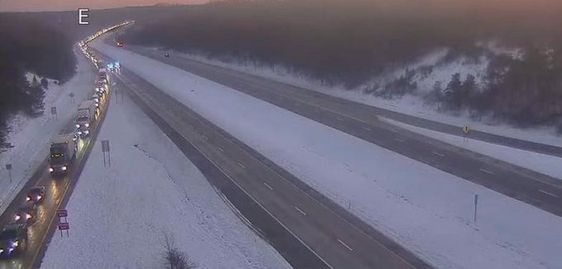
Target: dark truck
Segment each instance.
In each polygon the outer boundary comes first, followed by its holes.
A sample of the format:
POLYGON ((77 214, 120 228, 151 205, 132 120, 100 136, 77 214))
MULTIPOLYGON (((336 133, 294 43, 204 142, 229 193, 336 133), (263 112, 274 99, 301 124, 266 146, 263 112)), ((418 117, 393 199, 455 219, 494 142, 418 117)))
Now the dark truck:
POLYGON ((71 134, 67 134, 65 135, 59 135, 53 142, 50 147, 49 168, 51 175, 57 175, 66 174, 72 162, 76 156, 77 148, 76 142, 71 134))
POLYGON ((81 137, 85 137, 89 135, 94 123, 97 118, 98 114, 98 109, 95 104, 94 100, 88 100, 82 102, 79 107, 74 121, 76 128, 76 133, 81 137))
POLYGON ((26 225, 22 224, 9 224, 3 228, 0 232, 0 258, 10 258, 17 254, 23 250, 28 238, 26 225))

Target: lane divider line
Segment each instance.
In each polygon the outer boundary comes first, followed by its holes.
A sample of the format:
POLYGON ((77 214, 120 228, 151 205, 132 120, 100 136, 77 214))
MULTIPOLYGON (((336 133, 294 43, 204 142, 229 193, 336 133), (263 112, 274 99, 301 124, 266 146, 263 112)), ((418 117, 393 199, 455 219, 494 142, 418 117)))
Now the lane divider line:
POLYGON ((339 239, 337 239, 338 242, 350 251, 353 251, 353 249, 348 245, 346 243, 339 239))
POLYGON ((303 210, 296 206, 293 207, 300 213, 305 216, 307 215, 307 213, 303 211, 303 210))

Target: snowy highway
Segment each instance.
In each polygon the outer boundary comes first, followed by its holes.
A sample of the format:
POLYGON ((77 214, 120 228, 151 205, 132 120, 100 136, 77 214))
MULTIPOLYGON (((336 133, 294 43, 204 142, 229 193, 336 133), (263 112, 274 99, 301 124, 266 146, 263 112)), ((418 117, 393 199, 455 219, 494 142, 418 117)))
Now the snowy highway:
MULTIPOLYGON (((457 176, 499 192, 562 217, 562 180, 474 152, 457 147, 432 138, 421 135, 377 119, 378 116, 386 117, 409 124, 456 135, 462 135, 461 129, 450 125, 420 118, 354 102, 263 78, 181 57, 165 57, 157 51, 133 47, 129 50, 171 65, 221 84, 318 122, 375 144, 457 176)), ((553 155, 560 156, 562 151, 560 147, 521 140, 479 131, 471 131, 470 138, 553 155)))
MULTIPOLYGON (((27 191, 34 186, 46 186, 46 194, 45 201, 38 208, 37 218, 31 225, 29 229, 29 238, 26 244, 26 248, 22 255, 12 260, 0 260, 0 269, 23 268, 37 268, 39 265, 50 240, 57 228, 58 222, 56 215, 57 209, 63 209, 71 195, 74 188, 91 151, 102 123, 105 116, 103 112, 107 109, 108 102, 103 102, 101 106, 101 115, 98 121, 96 121, 92 127, 94 131, 87 137, 79 140, 78 145, 78 150, 75 161, 66 176, 53 178, 47 169, 48 163, 47 159, 39 166, 33 175, 27 182, 0 217, 0 226, 3 226, 13 221, 14 214, 19 207, 24 203, 27 196, 27 191)), ((59 133, 64 134, 75 132, 75 125, 74 121, 70 121, 66 125, 59 133)))
POLYGON ((373 268, 379 266, 386 268, 431 268, 426 263, 393 242, 341 208, 302 184, 292 175, 220 129, 139 77, 124 69, 118 77, 120 81, 130 88, 136 100, 147 114, 163 129, 182 150, 198 167, 213 185, 221 190, 261 234, 296 268, 373 268))
MULTIPOLYGON (((262 160, 280 167, 294 176, 294 184, 309 194, 317 192, 327 199, 319 199, 327 204, 334 203, 343 209, 338 214, 358 218, 366 224, 362 229, 383 235, 429 264, 438 268, 557 268, 562 261, 553 257, 552 252, 562 246, 552 233, 562 227, 559 217, 482 185, 444 171, 426 162, 417 160, 339 128, 276 104, 258 98, 233 87, 259 87, 241 83, 227 86, 154 59, 123 49, 97 42, 93 47, 120 61, 121 65, 176 101, 221 129, 249 148, 264 156, 262 160), (479 222, 475 224, 471 213, 474 207, 472 199, 476 193, 485 207, 479 210, 479 222)), ((383 121, 373 126, 364 123, 346 120, 341 126, 364 132, 366 137, 387 131, 384 127, 396 128, 401 132, 388 139, 409 139, 399 126, 383 121)), ((265 189, 277 189, 268 182, 261 184, 265 177, 259 176, 253 179, 265 189)), ((291 211, 304 216, 311 216, 304 207, 297 205, 291 211)), ((232 169, 246 170, 254 168, 242 162, 232 164, 232 169)), ((343 240, 335 242, 345 249, 356 251, 353 245, 343 240)), ((448 159, 442 151, 428 152, 436 158, 448 159)), ((312 115, 327 114, 316 105, 312 115)), ((211 152, 225 152, 223 145, 211 152)), ((233 203, 238 210, 247 203, 233 203)), ((415 137, 429 140, 428 137, 414 133, 415 137)), ((487 161, 492 158, 482 155, 477 157, 487 161)), ((490 170, 483 168, 482 174, 487 176, 490 170)), ((285 252, 272 242, 285 258, 285 252)), ((303 103, 292 99, 289 103, 303 103)), ((476 154, 458 149, 463 153, 476 154)))

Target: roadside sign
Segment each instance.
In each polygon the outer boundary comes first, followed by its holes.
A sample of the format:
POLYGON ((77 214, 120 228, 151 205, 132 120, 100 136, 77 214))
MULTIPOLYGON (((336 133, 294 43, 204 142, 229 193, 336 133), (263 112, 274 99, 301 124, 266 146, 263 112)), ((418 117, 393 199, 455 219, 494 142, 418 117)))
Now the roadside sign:
POLYGON ((6 164, 5 166, 8 171, 10 183, 12 183, 13 179, 12 181, 12 174, 11 172, 12 168, 12 164, 6 164))
POLYGON ((475 224, 477 220, 477 216, 478 202, 478 194, 475 194, 474 197, 474 216, 473 218, 475 224))
POLYGON ((69 230, 69 223, 65 222, 67 223, 59 223, 58 226, 59 230, 69 230))
POLYGON ((102 143, 102 152, 108 152, 110 151, 109 144, 109 140, 103 140, 101 141, 102 143))
POLYGON ((61 236, 62 238, 63 234, 62 230, 66 230, 67 237, 68 235, 69 237, 69 231, 70 227, 67 219, 68 213, 66 209, 60 209, 56 211, 56 213, 59 219, 58 229, 60 230, 61 236), (62 219, 60 218, 64 218, 64 222, 62 219))
POLYGON ((55 107, 51 107, 51 114, 56 120, 57 118, 57 108, 55 107))
POLYGON ((65 217, 65 219, 68 215, 67 210, 65 209, 59 209, 61 210, 57 210, 57 216, 60 218, 65 217))
POLYGON ((102 150, 104 165, 104 167, 111 166, 110 149, 109 144, 109 140, 102 140, 102 150), (107 154, 107 163, 106 160, 106 152, 107 154))
POLYGON ((463 128, 463 132, 466 134, 468 134, 470 132, 470 128, 468 126, 464 126, 463 128))

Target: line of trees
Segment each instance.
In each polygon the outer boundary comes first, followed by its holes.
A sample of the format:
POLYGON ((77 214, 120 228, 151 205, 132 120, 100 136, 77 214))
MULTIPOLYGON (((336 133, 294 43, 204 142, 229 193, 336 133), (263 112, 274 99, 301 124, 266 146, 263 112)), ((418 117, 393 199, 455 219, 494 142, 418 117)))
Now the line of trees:
POLYGON ((35 117, 44 112, 43 100, 48 84, 46 77, 62 82, 72 77, 75 71, 76 60, 72 50, 72 41, 58 31, 40 22, 27 18, 23 19, 16 16, 0 14, 0 62, 0 148, 6 143, 5 139, 8 131, 7 127, 9 118, 16 113, 22 112, 31 117, 35 117), (40 79, 35 76, 29 82, 26 77, 27 72, 35 73, 44 79, 40 79))
MULTIPOLYGON (((136 27, 119 37, 129 43, 158 47, 199 54, 221 60, 237 59, 244 62, 255 62, 261 65, 282 65, 296 73, 320 80, 328 84, 342 84, 350 89, 359 86, 380 74, 414 61, 431 51, 441 48, 449 48, 447 60, 454 61, 460 57, 477 58, 486 53, 476 42, 494 40, 507 46, 523 48, 526 56, 519 60, 491 56, 493 63, 489 71, 489 87, 476 92, 474 77, 462 79, 457 75, 434 92, 428 99, 441 103, 444 110, 470 109, 475 115, 490 114, 524 125, 551 123, 559 119, 558 107, 562 107, 562 101, 557 97, 560 93, 559 77, 554 62, 560 61, 558 55, 562 41, 562 2, 551 0, 521 0, 510 2, 495 0, 456 1, 444 0, 409 1, 405 0, 351 0, 347 1, 315 0, 291 0, 287 1, 225 1, 186 10, 181 15, 150 22, 137 22, 136 27), (553 48, 550 63, 540 56, 544 48, 553 48)), ((385 97, 412 92, 417 86, 410 72, 394 81, 377 89, 365 89, 365 91, 385 97)))

